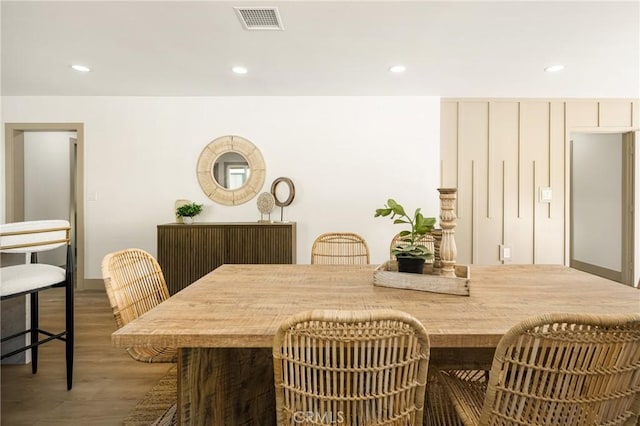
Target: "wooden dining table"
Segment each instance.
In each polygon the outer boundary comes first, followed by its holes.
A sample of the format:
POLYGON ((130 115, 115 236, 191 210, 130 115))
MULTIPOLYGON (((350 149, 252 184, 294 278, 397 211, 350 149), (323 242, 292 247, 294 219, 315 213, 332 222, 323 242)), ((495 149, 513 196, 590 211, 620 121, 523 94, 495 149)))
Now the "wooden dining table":
POLYGON ((155 308, 113 333, 112 341, 115 346, 161 346, 178 348, 178 421, 184 425, 275 425, 275 399, 271 348, 273 338, 280 323, 293 314, 314 309, 358 310, 397 309, 415 316, 425 327, 430 335, 431 349, 430 367, 488 369, 497 343, 509 328, 525 318, 543 313, 562 312, 605 314, 640 313, 640 290, 566 267, 553 265, 525 265, 471 266, 470 296, 461 296, 373 286, 373 265, 300 265, 223 265, 173 296, 155 308))

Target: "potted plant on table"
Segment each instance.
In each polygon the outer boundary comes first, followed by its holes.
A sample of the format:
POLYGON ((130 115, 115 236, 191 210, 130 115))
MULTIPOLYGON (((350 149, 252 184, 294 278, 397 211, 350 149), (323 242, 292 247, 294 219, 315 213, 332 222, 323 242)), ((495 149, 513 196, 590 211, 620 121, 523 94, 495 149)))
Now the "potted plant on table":
POLYGON ((395 255, 398 262, 398 271, 402 272, 421 273, 426 260, 431 258, 433 255, 428 248, 419 242, 422 237, 433 230, 436 220, 432 217, 425 218, 421 212, 420 208, 416 209, 412 217, 407 214, 402 205, 389 198, 384 208, 376 209, 374 217, 385 217, 390 216, 394 224, 406 224, 410 226, 410 230, 404 230, 400 232, 400 241, 406 244, 394 246, 391 251, 395 255))
POLYGON ((204 205, 193 202, 191 203, 185 204, 181 206, 176 209, 176 216, 181 217, 184 224, 190 224, 194 222, 193 218, 202 212, 203 206, 204 205))

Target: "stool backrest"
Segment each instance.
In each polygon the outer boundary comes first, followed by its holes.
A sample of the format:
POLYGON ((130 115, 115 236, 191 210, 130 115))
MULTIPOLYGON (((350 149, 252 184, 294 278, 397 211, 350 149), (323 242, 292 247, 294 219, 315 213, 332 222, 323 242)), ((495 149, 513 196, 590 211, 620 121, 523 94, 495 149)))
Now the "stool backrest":
POLYGON ((16 222, 0 225, 0 252, 9 253, 28 253, 46 251, 51 250, 66 245, 70 243, 70 223, 65 220, 38 220, 36 221, 30 221, 16 222))

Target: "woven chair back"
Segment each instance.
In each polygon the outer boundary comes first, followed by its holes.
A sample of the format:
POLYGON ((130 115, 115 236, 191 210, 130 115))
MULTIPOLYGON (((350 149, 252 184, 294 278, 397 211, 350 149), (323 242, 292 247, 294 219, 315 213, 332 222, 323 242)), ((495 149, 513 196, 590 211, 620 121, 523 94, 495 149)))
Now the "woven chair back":
MULTIPOLYGON (((127 249, 106 255, 102 262, 102 274, 106 291, 118 329, 122 327, 170 297, 164 277, 158 262, 148 253, 139 249, 127 249)), ((175 348, 153 347, 131 347, 126 349, 131 357, 138 361, 145 362, 175 362, 177 352, 175 348)))
POLYGON ((496 350, 484 403, 480 418, 480 425, 530 424, 545 425, 635 425, 640 408, 640 316, 600 316, 571 314, 567 315, 551 314, 530 319, 521 323, 512 329, 503 337, 496 350))
POLYGON ((365 240, 360 235, 353 233, 326 233, 317 237, 312 246, 311 259, 311 264, 370 264, 370 254, 368 246, 365 240))
POLYGON ((153 256, 141 249, 127 249, 106 255, 102 263, 102 270, 106 291, 111 304, 118 328, 122 327, 167 299, 169 295, 165 280, 159 265, 153 256))
POLYGON ((277 420, 278 426, 335 424, 346 425, 422 426, 428 364, 430 351, 429 338, 423 326, 413 317, 403 312, 392 310, 362 311, 325 311, 319 310, 299 314, 282 323, 274 339, 273 348, 277 420))
MULTIPOLYGON (((429 250, 432 255, 433 256, 426 260, 425 263, 433 263, 434 259, 433 255, 435 252, 435 238, 430 234, 425 234, 419 239, 418 239, 417 243, 425 246, 429 250)), ((390 247, 390 259, 395 262, 396 256, 391 252, 395 247, 400 246, 404 247, 409 245, 409 243, 401 240, 403 239, 398 232, 394 237, 391 242, 390 247)))

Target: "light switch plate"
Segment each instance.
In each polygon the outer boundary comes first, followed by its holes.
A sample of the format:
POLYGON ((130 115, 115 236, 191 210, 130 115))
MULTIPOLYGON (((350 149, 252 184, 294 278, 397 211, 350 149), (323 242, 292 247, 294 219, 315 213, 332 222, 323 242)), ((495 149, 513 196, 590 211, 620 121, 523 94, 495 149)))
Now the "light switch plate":
POLYGON ((512 253, 512 249, 510 245, 499 244, 499 260, 505 262, 509 262, 511 261, 512 253))
POLYGON ((551 188, 549 187, 540 187, 539 190, 539 201, 542 203, 550 203, 552 200, 553 193, 551 188))

